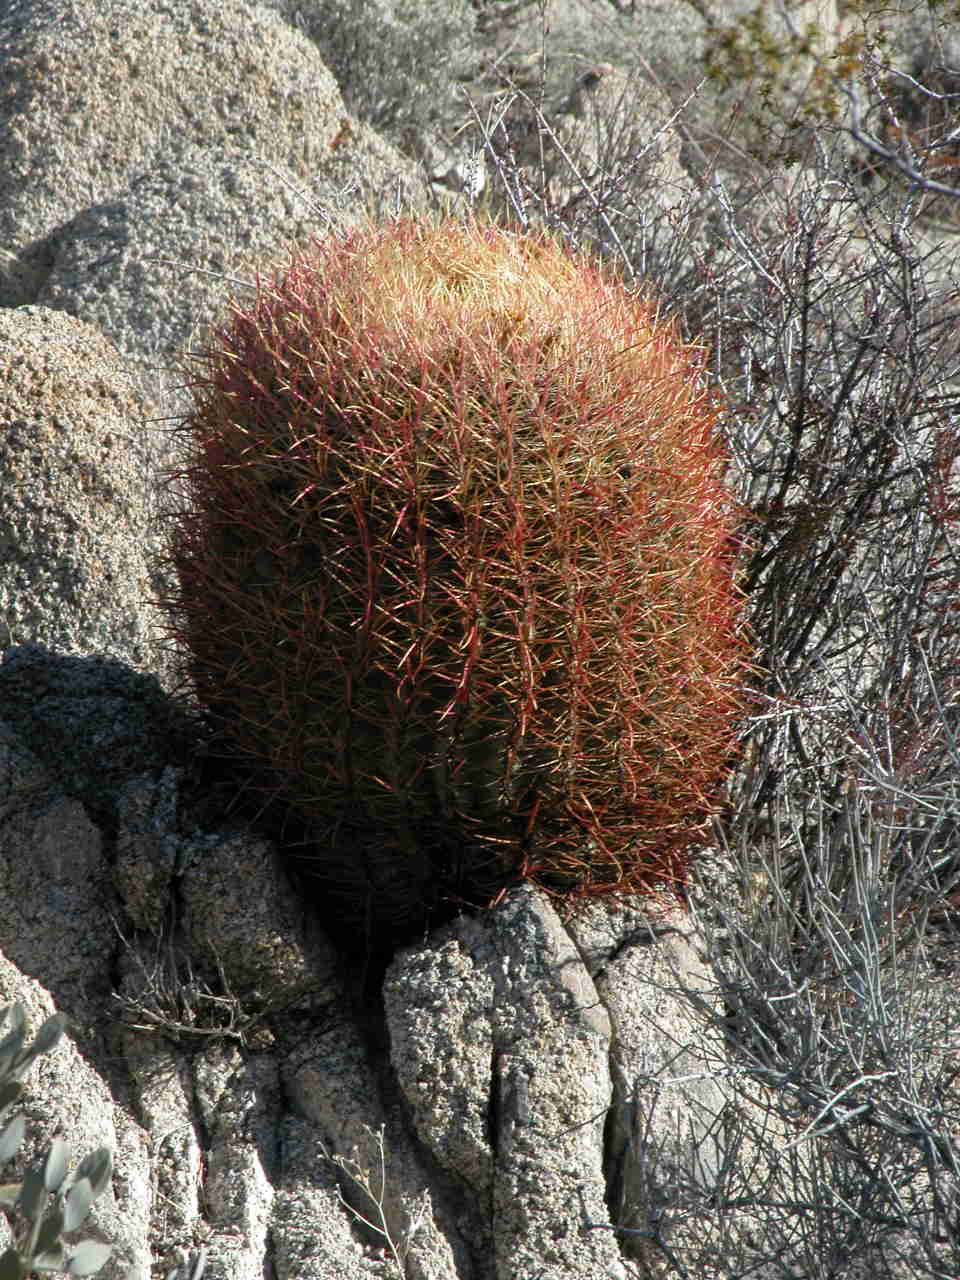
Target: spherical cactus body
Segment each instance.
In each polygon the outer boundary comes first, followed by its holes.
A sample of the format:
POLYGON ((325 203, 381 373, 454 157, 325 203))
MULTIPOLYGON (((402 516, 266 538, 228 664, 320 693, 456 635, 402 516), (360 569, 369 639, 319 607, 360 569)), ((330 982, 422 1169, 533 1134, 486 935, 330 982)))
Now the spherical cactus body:
POLYGON ((522 877, 567 896, 639 892, 682 878, 690 846, 702 839, 736 742, 747 662, 732 536, 736 514, 723 482, 726 460, 716 430, 717 406, 702 382, 702 353, 684 343, 653 303, 632 294, 611 274, 546 238, 455 220, 431 226, 402 220, 329 238, 295 259, 209 339, 185 424, 190 450, 169 542, 177 586, 169 602, 172 631, 223 749, 264 797, 295 814, 311 838, 300 859, 323 907, 348 927, 399 937, 445 902, 488 900, 522 877))

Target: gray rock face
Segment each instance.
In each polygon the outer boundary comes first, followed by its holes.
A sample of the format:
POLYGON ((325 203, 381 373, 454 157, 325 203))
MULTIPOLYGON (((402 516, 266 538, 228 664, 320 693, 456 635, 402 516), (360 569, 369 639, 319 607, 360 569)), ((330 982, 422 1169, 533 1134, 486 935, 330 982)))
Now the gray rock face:
POLYGON ((425 947, 406 950, 393 963, 384 988, 392 1063, 411 1110, 418 1137, 471 1194, 469 1204, 475 1217, 474 1238, 489 1238, 495 1276, 595 1277, 628 1275, 610 1227, 604 1198, 603 1129, 610 1102, 610 1023, 589 975, 551 906, 530 888, 513 892, 486 921, 460 920, 425 947))
POLYGON ((688 917, 680 910, 654 923, 638 911, 596 909, 571 923, 571 934, 590 964, 598 994, 617 1030, 610 1061, 613 1095, 607 1139, 612 1210, 618 1223, 636 1234, 625 1236, 625 1252, 643 1260, 652 1253, 646 1235, 668 1242, 693 1205, 716 1188, 725 1159, 724 1110, 729 1098, 717 1077, 717 1067, 727 1059, 723 1043, 708 1031, 687 993, 698 990, 709 1004, 715 982, 693 946, 695 935, 688 917))
POLYGON ((274 12, 247 0, 225 7, 212 0, 136 3, 125 0, 27 0, 0 18, 6 92, 0 106, 0 306, 45 305, 77 315, 101 328, 129 360, 130 377, 153 399, 160 415, 175 412, 179 360, 196 331, 222 314, 231 293, 243 292, 286 248, 385 205, 422 209, 428 189, 411 164, 346 111, 336 83, 308 38, 274 12))
POLYGON ((462 1187, 470 1187, 474 1239, 492 1230, 496 1274, 598 1277, 630 1275, 630 1259, 643 1264, 654 1250, 648 1240, 669 1238, 668 1208, 682 1207, 692 1185, 708 1190, 723 1158, 721 1115, 727 1099, 715 1076, 722 1045, 703 1046, 703 1029, 680 987, 712 984, 688 939, 691 922, 676 909, 655 923, 641 912, 599 907, 580 910, 565 928, 546 899, 529 889, 520 889, 484 920, 461 919, 395 959, 383 987, 393 1065, 419 1138, 462 1187), (611 1226, 628 1230, 618 1238, 611 1226))
MULTIPOLYGON (((146 1129, 133 1118, 130 1107, 108 1080, 103 1061, 91 1062, 86 1042, 82 1051, 75 1038, 65 1037, 54 1053, 41 1058, 32 1075, 41 1075, 41 1082, 28 1089, 18 1109, 27 1119, 27 1139, 17 1164, 36 1163, 56 1136, 66 1137, 71 1146, 74 1160, 101 1146, 110 1146, 118 1173, 84 1225, 83 1236, 112 1244, 114 1255, 100 1274, 106 1280, 147 1280, 151 1274, 150 1225, 154 1201, 153 1145, 146 1129)), ((57 1009, 45 988, 0 952, 0 987, 6 1000, 18 999, 24 1009, 33 1032, 57 1009)), ((0 1227, 0 1251, 10 1242, 6 1221, 0 1227)))
POLYGON ((142 667, 160 668, 159 617, 148 604, 154 587, 145 553, 151 538, 150 451, 144 440, 143 409, 134 396, 128 372, 114 349, 97 329, 57 312, 30 308, 0 311, 0 431, 0 645, 34 641, 78 652, 100 650, 142 667))
MULTIPOLYGON (((0 29, 8 89, 3 98, 0 159, 0 236, 7 250, 16 251, 50 235, 89 205, 116 196, 162 161, 174 162, 188 147, 241 149, 269 157, 304 178, 321 162, 341 128, 342 104, 336 84, 305 37, 258 5, 241 0, 226 9, 212 0, 189 0, 181 4, 119 0, 32 0, 7 10, 0 29)), ((31 300, 9 287, 1 300, 8 306, 31 300)), ((42 260, 35 252, 29 260, 42 272, 42 260)), ((20 272, 21 287, 29 282, 28 272, 20 272)))
POLYGON ((0 904, 0 932, 7 961, 31 975, 64 1006, 101 1008, 109 993, 106 959, 111 949, 109 912, 116 904, 101 832, 89 818, 81 802, 53 786, 39 760, 6 724, 0 721, 0 803, 4 819, 0 841, 4 890, 0 904))

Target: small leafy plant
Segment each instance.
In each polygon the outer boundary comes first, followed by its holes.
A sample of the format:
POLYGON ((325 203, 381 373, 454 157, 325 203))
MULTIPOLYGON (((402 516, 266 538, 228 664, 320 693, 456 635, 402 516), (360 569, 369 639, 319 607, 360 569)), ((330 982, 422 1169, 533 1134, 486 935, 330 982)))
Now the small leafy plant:
MULTIPOLYGON (((94 1202, 109 1185, 112 1171, 112 1154, 105 1146, 86 1155, 69 1176, 70 1145, 59 1137, 54 1139, 43 1156, 27 1171, 22 1181, 0 1185, 0 1203, 13 1229, 14 1242, 0 1256, 0 1280, 23 1280, 32 1274, 54 1272, 74 1276, 96 1275, 111 1254, 110 1246, 88 1238, 69 1245, 61 1237, 82 1227, 94 1202)), ((46 1020, 30 1045, 26 1044, 27 1031, 25 1012, 19 1003, 0 1010, 0 1018, 8 1018, 12 1027, 0 1043, 0 1121, 23 1094, 22 1078, 36 1058, 55 1049, 63 1034, 67 1019, 59 1013, 46 1020)), ((0 1163, 8 1163, 17 1155, 25 1139, 25 1116, 17 1114, 0 1132, 0 1163)))

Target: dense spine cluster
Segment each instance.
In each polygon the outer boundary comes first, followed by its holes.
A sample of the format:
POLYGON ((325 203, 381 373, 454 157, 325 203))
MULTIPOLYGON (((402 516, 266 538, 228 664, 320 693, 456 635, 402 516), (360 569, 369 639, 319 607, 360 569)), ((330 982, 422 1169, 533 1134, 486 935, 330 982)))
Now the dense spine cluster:
POLYGON ((701 352, 683 343, 655 305, 548 238, 512 234, 487 224, 397 222, 326 239, 258 291, 209 342, 186 427, 193 447, 171 545, 179 589, 169 607, 195 689, 231 755, 267 797, 289 807, 311 830, 309 871, 338 912, 400 931, 444 899, 482 900, 521 876, 556 891, 590 895, 644 891, 683 879, 686 852, 702 835, 734 748, 747 663, 732 537, 736 516, 723 483, 726 460, 716 430, 717 407, 701 380, 701 352))

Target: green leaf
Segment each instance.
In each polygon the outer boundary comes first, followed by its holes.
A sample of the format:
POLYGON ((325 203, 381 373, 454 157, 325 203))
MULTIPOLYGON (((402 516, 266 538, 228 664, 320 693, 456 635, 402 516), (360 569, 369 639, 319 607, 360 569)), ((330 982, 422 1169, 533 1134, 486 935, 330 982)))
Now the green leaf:
POLYGON ((18 1100, 23 1091, 23 1086, 21 1082, 13 1079, 0 1082, 0 1118, 6 1110, 18 1100))
POLYGON ((94 1200, 93 1187, 87 1178, 82 1178, 73 1183, 66 1197, 64 1215, 64 1230, 68 1232, 74 1231, 83 1223, 90 1211, 94 1200))
POLYGON ((13 1208, 19 1198, 21 1187, 21 1182, 6 1184, 0 1186, 0 1207, 9 1208, 13 1208))
POLYGON ((0 1022, 9 1017, 11 1031, 8 1035, 16 1031, 24 1031, 26 1024, 26 1017, 24 1007, 19 1001, 13 1004, 5 1006, 0 1013, 0 1022))
POLYGON ((67 1017, 62 1014, 54 1014, 43 1023, 28 1051, 30 1059, 49 1052, 57 1045, 63 1035, 67 1024, 67 1017))
POLYGON ((15 1249, 9 1247, 0 1257, 0 1280, 25 1280, 26 1273, 19 1256, 15 1249))
POLYGON ((31 1270, 62 1273, 67 1262, 67 1256, 63 1244, 59 1243, 56 1247, 34 1256, 31 1262, 31 1270))
POLYGON ((109 1184, 112 1175, 113 1163, 112 1150, 105 1145, 85 1155, 78 1165, 74 1175, 75 1181, 84 1178, 88 1179, 93 1189, 94 1199, 98 1198, 104 1191, 109 1184))
POLYGON ((26 1125, 26 1121, 24 1115, 18 1115, 7 1125, 0 1136, 0 1164, 8 1162, 17 1154, 24 1140, 26 1125))
POLYGON ((43 1169, 41 1164, 29 1169, 25 1175, 18 1200, 18 1207, 23 1215, 31 1221, 35 1221, 40 1215, 46 1196, 43 1181, 43 1169))
POLYGON ((84 1276, 95 1274, 109 1258, 111 1253, 111 1246, 92 1240, 84 1240, 77 1245, 73 1252, 67 1267, 67 1274, 74 1276, 84 1276))
POLYGON ((57 1205, 45 1215, 33 1246, 34 1253, 39 1255, 55 1249, 59 1242, 64 1229, 65 1217, 64 1212, 61 1206, 57 1205))
POLYGON ((64 1139, 57 1137, 52 1142, 44 1164, 44 1184, 47 1191, 53 1193, 57 1192, 61 1186, 67 1174, 70 1156, 70 1146, 64 1139))
POLYGON ((21 1051, 26 1035, 26 1023, 25 1014, 22 1006, 17 1004, 4 1011, 9 1014, 11 1028, 0 1042, 0 1070, 5 1057, 13 1058, 21 1051))

